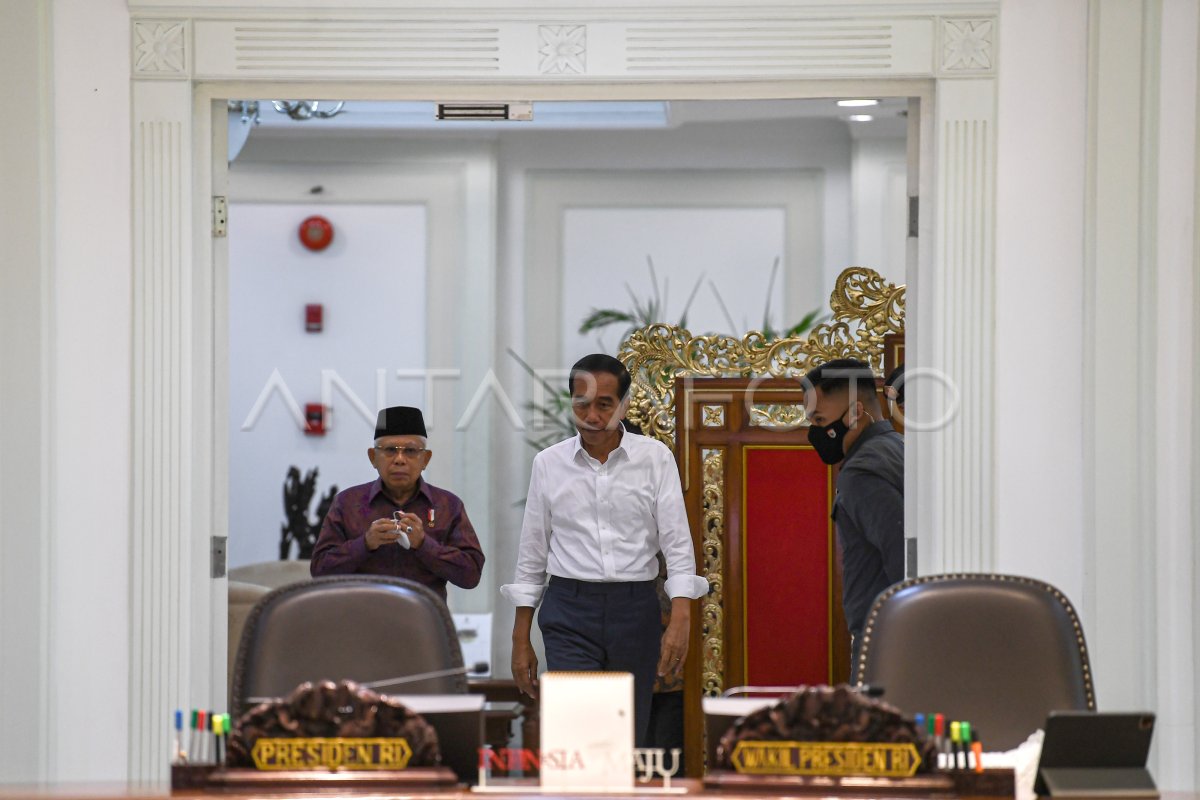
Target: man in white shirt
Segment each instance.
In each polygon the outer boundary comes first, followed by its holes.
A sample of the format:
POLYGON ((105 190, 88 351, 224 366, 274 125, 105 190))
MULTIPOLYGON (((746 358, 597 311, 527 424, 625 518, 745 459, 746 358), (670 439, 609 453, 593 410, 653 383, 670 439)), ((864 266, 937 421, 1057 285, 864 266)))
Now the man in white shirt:
POLYGON ((502 594, 517 606, 513 634, 512 671, 520 690, 536 698, 538 662, 529 638, 535 609, 541 603, 538 618, 550 671, 629 671, 635 682, 635 739, 640 745, 646 738, 655 675, 679 675, 687 653, 692 600, 708 592, 707 582, 696 574, 695 558, 676 465, 670 450, 656 439, 626 432, 620 423, 627 408, 631 376, 619 359, 595 353, 574 364, 568 381, 578 435, 545 449, 534 460, 519 548, 515 582, 501 587, 502 594), (660 550, 667 563, 666 593, 671 597, 671 620, 664 632, 655 587, 660 550))

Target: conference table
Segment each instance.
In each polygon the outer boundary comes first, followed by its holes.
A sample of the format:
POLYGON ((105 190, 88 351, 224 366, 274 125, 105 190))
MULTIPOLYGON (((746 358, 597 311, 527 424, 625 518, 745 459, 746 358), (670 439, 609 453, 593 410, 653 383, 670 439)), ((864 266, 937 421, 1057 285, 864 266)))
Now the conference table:
MULTIPOLYGON (((394 798, 398 800, 480 800, 493 795, 473 792, 466 788, 455 788, 440 790, 396 790, 296 792, 259 791, 251 792, 171 792, 167 785, 134 786, 119 783, 63 784, 43 785, 0 785, 0 800, 161 800, 206 797, 236 800, 289 800, 295 798, 323 798, 344 797, 359 800, 394 798)), ((684 795, 641 795, 658 798, 681 796, 706 800, 761 800, 766 797, 811 799, 823 796, 809 792, 763 791, 740 789, 709 789, 696 779, 681 779, 672 783, 685 789, 684 795)), ((529 800, 540 797, 565 798, 569 800, 587 800, 591 798, 632 798, 638 794, 603 795, 572 795, 538 794, 531 785, 529 794, 513 793, 498 796, 520 800, 529 800)), ((855 797, 867 800, 885 800, 891 796, 913 800, 913 794, 866 793, 850 795, 842 793, 836 797, 855 797)), ((1200 800, 1199 792, 1163 792, 1160 800, 1200 800)))

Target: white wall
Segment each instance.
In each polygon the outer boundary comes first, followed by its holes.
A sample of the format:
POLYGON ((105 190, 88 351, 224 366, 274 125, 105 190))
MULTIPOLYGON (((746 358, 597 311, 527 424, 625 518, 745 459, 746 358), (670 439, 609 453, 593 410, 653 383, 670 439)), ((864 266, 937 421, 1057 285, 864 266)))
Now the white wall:
POLYGON ((692 334, 719 333, 735 337, 761 327, 765 308, 776 331, 787 322, 782 316, 786 265, 781 262, 786 251, 785 213, 779 208, 613 208, 567 209, 563 222, 561 333, 563 363, 567 366, 588 353, 600 351, 616 354, 627 325, 619 324, 588 334, 578 333, 581 321, 595 309, 632 310, 631 290, 643 303, 656 296, 664 303, 658 321, 678 323, 691 293, 697 291, 685 318, 692 334), (773 290, 768 295, 770 266, 780 260, 773 290), (652 282, 646 258, 653 258, 658 284, 652 282), (733 321, 731 327, 722 310, 722 301, 733 321))
POLYGON ((397 370, 422 371, 426 365, 426 214, 424 206, 234 203, 229 214, 230 375, 229 566, 279 559, 280 528, 284 520, 282 488, 288 468, 296 466, 302 476, 315 467, 320 471, 309 511, 312 522, 319 502, 332 485, 342 490, 375 478, 365 453, 373 437, 374 417, 379 408, 394 405, 424 405, 423 387, 418 381, 397 379, 397 370), (331 410, 325 436, 305 435, 298 427, 281 392, 270 389, 276 370, 299 408, 329 396, 331 410), (336 229, 328 249, 314 253, 302 246, 296 233, 300 221, 315 213, 327 217, 336 229), (304 332, 304 306, 320 302, 324 308, 324 330, 317 334, 304 332), (258 405, 265 392, 271 395, 265 406, 258 405))
MULTIPOLYGON (((813 301, 826 302, 835 278, 850 262, 850 168, 851 142, 846 122, 824 119, 795 119, 686 124, 668 131, 541 132, 506 135, 500 139, 499 158, 502 170, 503 220, 508 232, 506 263, 519 266, 526 256, 523 237, 528 175, 538 171, 565 170, 658 170, 662 171, 783 170, 819 169, 822 177, 821 237, 823 249, 819 264, 793 264, 784 280, 801 287, 783 310, 784 317, 797 319, 813 307, 813 301)), ((771 261, 759 266, 747 265, 751 275, 761 275, 764 286, 771 261)), ((721 198, 704 198, 719 204, 721 198)))
POLYGON ((127 773, 129 701, 129 685, 130 309, 130 251, 128 14, 123 0, 61 0, 52 4, 31 0, 0 2, 0 51, 6 74, 15 77, 11 99, 24 110, 5 127, 0 154, 5 250, 0 282, 4 319, 0 340, 0 407, 7 421, 0 442, 0 609, 0 717, 0 781, 123 779, 127 773), (83 707, 112 730, 80 747, 79 720, 83 707))
POLYGON ((851 198, 852 249, 849 263, 872 267, 890 282, 901 285, 906 283, 906 240, 908 228, 907 176, 908 172, 906 141, 902 138, 872 138, 856 138, 853 143, 851 165, 851 198))
POLYGON ((1100 710, 1153 709, 1160 715, 1151 767, 1161 789, 1193 789, 1197 783, 1196 563, 1195 461, 1196 311, 1196 121, 1198 20, 1195 3, 1130 0, 1081 0, 1050 4, 1027 0, 1005 0, 1001 13, 998 159, 996 387, 998 568, 1044 578, 1064 590, 1079 609, 1089 648, 1100 710))
POLYGON ((1042 578, 1059 587, 1083 610, 1083 428, 1082 424, 1085 164, 1087 29, 1086 1, 1058 3, 1006 3, 1001 16, 997 171, 996 268, 996 451, 997 567, 1000 571, 1042 578))
POLYGON ((1187 444, 1197 423, 1194 396, 1196 364, 1191 347, 1196 321, 1187 300, 1195 285, 1193 223, 1197 188, 1195 165, 1198 24, 1195 3, 1120 0, 1089 5, 1093 57, 1089 71, 1089 178, 1091 186, 1085 264, 1089 291, 1085 295, 1085 383, 1092 392, 1085 410, 1085 514, 1092 532, 1085 554, 1087 604, 1095 623, 1092 649, 1104 668, 1097 671, 1098 690, 1114 704, 1158 708, 1164 732, 1156 746, 1161 785, 1184 788, 1194 787, 1200 746, 1196 734, 1196 643, 1193 624, 1196 596, 1194 565, 1197 521, 1186 509, 1196 475, 1187 444), (1115 392, 1111 386, 1112 365, 1122 365, 1127 382, 1115 392))
POLYGON ((128 726, 130 693, 150 691, 150 687, 129 684, 130 624, 130 485, 131 444, 130 405, 131 280, 129 19, 124 0, 59 0, 53 4, 55 233, 51 336, 54 348, 50 379, 53 386, 50 505, 54 515, 48 544, 51 576, 49 677, 52 744, 49 776, 61 780, 122 779, 127 773, 128 739, 118 735, 93 737, 86 748, 77 745, 80 708, 120 732, 128 726))
POLYGON ((0 240, 7 243, 0 258, 0 418, 7 422, 0 426, 0 719, 23 722, 0 727, 0 776, 12 781, 36 781, 46 779, 49 755, 48 684, 45 678, 50 640, 48 628, 50 582, 48 480, 51 387, 45 370, 51 364, 50 309, 45 301, 53 273, 52 160, 52 96, 50 92, 49 8, 35 0, 3 0, 0 5, 0 73, 25 77, 9 86, 10 102, 23 110, 0 128, 0 228, 0 240))

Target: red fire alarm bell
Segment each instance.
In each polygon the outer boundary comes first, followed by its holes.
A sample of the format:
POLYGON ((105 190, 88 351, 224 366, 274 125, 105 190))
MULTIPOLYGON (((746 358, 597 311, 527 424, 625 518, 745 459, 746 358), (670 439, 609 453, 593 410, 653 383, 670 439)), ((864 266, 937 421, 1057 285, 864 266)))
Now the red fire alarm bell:
POLYGON ((304 246, 313 251, 321 251, 328 247, 333 238, 333 226, 327 219, 319 215, 314 215, 307 218, 300 224, 299 237, 304 246))
POLYGON ((308 435, 322 436, 326 433, 325 420, 325 407, 319 403, 311 403, 305 405, 305 418, 306 424, 304 432, 308 435))
POLYGON ((323 306, 320 304, 307 304, 305 307, 305 328, 306 332, 321 332, 323 328, 323 306))

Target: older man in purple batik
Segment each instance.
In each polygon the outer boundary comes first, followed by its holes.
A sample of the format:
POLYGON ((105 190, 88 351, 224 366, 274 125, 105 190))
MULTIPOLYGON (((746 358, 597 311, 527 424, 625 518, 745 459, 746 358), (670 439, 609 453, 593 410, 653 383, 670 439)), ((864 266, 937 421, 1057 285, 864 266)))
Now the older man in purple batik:
POLYGON ((377 480, 339 492, 325 518, 309 567, 313 576, 360 573, 402 577, 425 584, 445 599, 447 581, 468 590, 479 583, 484 556, 461 500, 452 493, 428 484, 420 476, 433 455, 427 445, 426 430, 420 409, 397 406, 379 412, 373 446, 368 449, 368 458, 379 476, 377 480))

